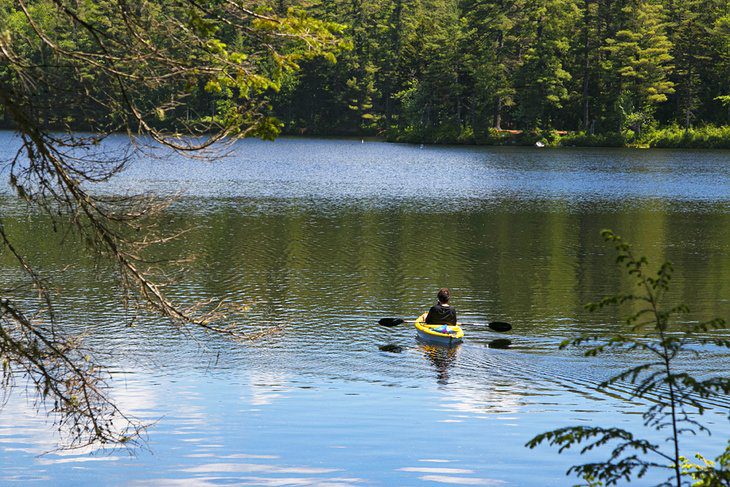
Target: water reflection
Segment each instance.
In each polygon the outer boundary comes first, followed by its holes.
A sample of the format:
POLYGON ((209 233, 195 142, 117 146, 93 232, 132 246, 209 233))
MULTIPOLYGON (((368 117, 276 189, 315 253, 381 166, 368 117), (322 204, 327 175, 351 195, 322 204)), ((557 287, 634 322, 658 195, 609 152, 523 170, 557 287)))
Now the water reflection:
POLYGON ((248 396, 248 400, 252 406, 263 406, 271 404, 273 401, 282 399, 286 397, 285 393, 290 389, 288 374, 279 370, 263 370, 255 369, 248 372, 248 378, 250 390, 250 396, 248 396))
POLYGON ((249 473, 256 472, 276 474, 280 473, 310 475, 330 473, 338 471, 340 469, 305 467, 283 467, 269 464, 253 463, 215 463, 203 464, 181 470, 184 472, 191 473, 204 473, 213 474, 234 473, 249 473))
POLYGON ((455 365, 461 346, 449 347, 425 344, 419 342, 418 347, 436 370, 437 383, 443 385, 449 384, 449 369, 455 365))
POLYGON ((379 346, 379 350, 390 353, 400 353, 403 351, 403 347, 399 345, 395 344, 387 344, 379 346))
POLYGON ((128 485, 141 486, 155 486, 208 487, 224 485, 256 486, 273 487, 296 486, 308 486, 315 485, 321 487, 347 487, 365 482, 365 480, 358 478, 336 477, 276 477, 242 476, 231 477, 215 475, 210 477, 198 476, 191 478, 161 478, 133 481, 128 485))
MULTIPOLYGON (((471 469, 447 467, 422 467, 404 467, 399 469, 400 471, 424 474, 419 477, 420 480, 428 482, 439 483, 454 485, 484 485, 489 486, 506 485, 504 481, 486 478, 474 477, 475 471, 471 469), (467 477, 463 475, 472 475, 467 477)), ((423 462, 438 462, 438 460, 420 460, 423 462)))
POLYGON ((511 345, 511 340, 502 338, 500 339, 496 339, 489 342, 488 345, 489 348, 498 349, 508 349, 511 345))
POLYGON ((498 486, 505 485, 506 481, 484 478, 462 477, 458 477, 443 475, 424 475, 418 478, 423 481, 455 485, 470 485, 493 486, 498 486))

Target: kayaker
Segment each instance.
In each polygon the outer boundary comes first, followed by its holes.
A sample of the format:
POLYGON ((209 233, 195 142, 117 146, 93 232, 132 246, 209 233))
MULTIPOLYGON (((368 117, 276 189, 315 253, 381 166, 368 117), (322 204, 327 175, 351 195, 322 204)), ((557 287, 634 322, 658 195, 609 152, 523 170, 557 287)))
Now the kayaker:
POLYGON ((450 290, 447 288, 441 288, 438 292, 437 297, 438 301, 435 305, 431 307, 425 320, 427 324, 441 324, 456 325, 457 321, 456 309, 449 305, 450 295, 450 290))

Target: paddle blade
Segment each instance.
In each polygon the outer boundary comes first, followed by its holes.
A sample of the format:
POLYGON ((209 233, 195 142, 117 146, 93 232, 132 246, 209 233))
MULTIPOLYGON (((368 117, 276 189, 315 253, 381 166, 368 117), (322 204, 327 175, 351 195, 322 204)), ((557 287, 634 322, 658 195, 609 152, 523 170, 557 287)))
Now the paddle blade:
POLYGON ((378 324, 382 326, 391 327, 397 326, 403 324, 405 320, 398 318, 383 318, 379 320, 378 324))
POLYGON ((488 327, 494 331, 501 332, 506 332, 511 330, 512 328, 511 324, 504 322, 489 322, 488 327))

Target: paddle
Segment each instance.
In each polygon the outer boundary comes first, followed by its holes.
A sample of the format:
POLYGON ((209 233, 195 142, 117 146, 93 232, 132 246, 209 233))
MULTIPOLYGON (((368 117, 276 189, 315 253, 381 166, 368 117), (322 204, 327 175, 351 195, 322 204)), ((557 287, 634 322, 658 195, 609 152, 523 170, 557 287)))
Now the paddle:
MULTIPOLYGON (((459 323, 459 325, 474 326, 488 326, 491 330, 499 332, 505 332, 509 331, 513 328, 509 323, 503 322, 491 322, 487 324, 473 323, 459 323)), ((378 321, 379 325, 387 327, 392 327, 400 325, 404 323, 415 323, 415 321, 409 320, 404 320, 400 318, 383 318, 378 321)))

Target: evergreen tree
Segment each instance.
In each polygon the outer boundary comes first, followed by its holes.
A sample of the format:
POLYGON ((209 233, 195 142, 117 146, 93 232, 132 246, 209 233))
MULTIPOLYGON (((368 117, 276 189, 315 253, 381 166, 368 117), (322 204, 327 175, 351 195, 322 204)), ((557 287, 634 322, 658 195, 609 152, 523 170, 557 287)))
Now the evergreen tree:
POLYGON ((672 57, 670 53, 672 46, 665 33, 665 23, 662 6, 643 0, 631 0, 621 10, 622 26, 613 37, 607 38, 603 50, 608 54, 603 69, 617 77, 614 86, 619 89, 615 104, 615 108, 620 130, 628 127, 640 134, 643 125, 652 120, 656 105, 667 100, 667 95, 674 92, 674 84, 667 78, 673 67, 670 63, 672 57))
POLYGON ((703 100, 711 99, 710 105, 712 109, 708 114, 707 119, 715 118, 724 123, 730 123, 730 6, 726 2, 722 15, 718 16, 709 30, 712 40, 713 51, 717 60, 714 69, 708 75, 707 87, 712 90, 710 95, 703 100))
POLYGON ((564 61, 570 47, 570 38, 575 28, 578 15, 577 6, 570 1, 558 0, 541 0, 532 4, 530 15, 530 27, 534 30, 534 34, 529 36, 523 63, 517 74, 519 112, 523 127, 553 127, 569 95, 568 83, 573 77, 565 68, 564 61))
POLYGON ((525 28, 524 15, 527 9, 525 0, 467 0, 464 10, 468 30, 466 40, 474 53, 470 65, 471 71, 475 86, 477 102, 488 110, 490 117, 490 125, 496 129, 502 129, 504 120, 510 116, 506 112, 515 105, 515 73, 520 69, 525 38, 525 28))
POLYGON ((718 87, 713 85, 713 73, 722 62, 721 46, 716 45, 717 40, 712 34, 713 30, 709 28, 727 7, 727 3, 722 0, 701 1, 697 0, 688 0, 681 2, 669 2, 667 8, 669 22, 667 31, 673 46, 672 54, 675 67, 670 79, 675 83, 676 91, 672 104, 666 109, 668 119, 676 118, 688 129, 693 121, 701 117, 707 117, 714 107, 702 102, 711 100, 716 96, 718 87))

